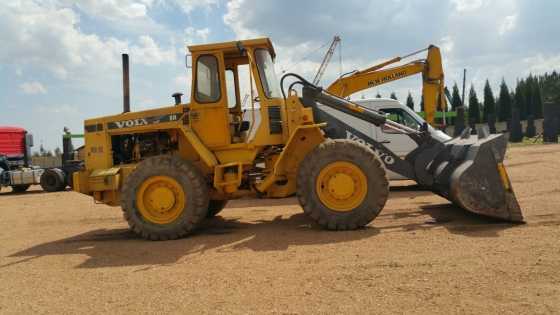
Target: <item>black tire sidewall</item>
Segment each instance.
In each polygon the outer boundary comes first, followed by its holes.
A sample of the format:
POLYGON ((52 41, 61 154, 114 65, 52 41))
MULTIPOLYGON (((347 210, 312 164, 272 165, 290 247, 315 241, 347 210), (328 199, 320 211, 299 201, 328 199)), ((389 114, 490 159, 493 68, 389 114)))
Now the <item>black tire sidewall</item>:
POLYGON ((344 230, 357 228, 365 225, 372 221, 381 211, 388 197, 388 182, 384 167, 375 154, 368 148, 355 142, 347 140, 330 140, 320 145, 309 154, 301 165, 298 171, 298 198, 305 212, 314 219, 322 226, 327 228, 344 230), (367 183, 367 194, 359 206, 349 212, 332 210, 321 202, 316 190, 316 181, 319 174, 326 166, 335 162, 349 162, 360 168, 366 177, 367 183))
POLYGON ((207 186, 196 168, 186 161, 172 157, 154 157, 141 162, 131 174, 127 178, 122 192, 121 203, 124 213, 125 218, 128 222, 130 227, 137 233, 148 239, 157 240, 175 239, 185 235, 194 230, 206 215, 208 204, 208 193, 207 186), (144 181, 155 176, 167 176, 177 181, 181 186, 185 194, 186 203, 185 207, 179 217, 173 222, 166 224, 158 224, 150 222, 144 219, 137 207, 137 198, 136 193, 144 181))
POLYGON ((40 180, 40 184, 44 191, 51 192, 61 191, 64 187, 64 177, 63 173, 61 174, 62 171, 55 169, 47 169, 42 173, 40 180), (54 184, 48 183, 49 179, 54 180, 54 184))

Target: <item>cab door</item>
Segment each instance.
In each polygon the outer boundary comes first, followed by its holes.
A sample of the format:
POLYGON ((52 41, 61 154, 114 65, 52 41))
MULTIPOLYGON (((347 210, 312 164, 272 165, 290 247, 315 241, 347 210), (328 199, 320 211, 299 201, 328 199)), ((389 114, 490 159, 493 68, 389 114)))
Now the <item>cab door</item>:
MULTIPOLYGON (((419 146, 410 137, 404 134, 397 133, 392 129, 383 126, 379 127, 378 138, 389 149, 397 155, 403 157, 419 146)), ((383 108, 379 110, 388 115, 387 118, 398 123, 413 129, 419 130, 420 124, 414 117, 401 108, 383 108)))
POLYGON ((189 119, 191 127, 202 141, 208 147, 218 147, 227 145, 231 142, 229 123, 229 115, 225 78, 223 53, 218 52, 214 53, 206 53, 192 57, 195 61, 193 65, 193 85, 191 95, 191 102, 189 114, 189 119))

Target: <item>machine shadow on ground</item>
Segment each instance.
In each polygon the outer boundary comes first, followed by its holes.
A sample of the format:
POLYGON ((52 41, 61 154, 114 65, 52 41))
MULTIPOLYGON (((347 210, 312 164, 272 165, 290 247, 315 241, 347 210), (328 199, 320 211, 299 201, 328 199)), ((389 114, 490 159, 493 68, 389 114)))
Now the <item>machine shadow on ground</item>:
POLYGON ((422 205, 417 211, 397 212, 384 214, 380 214, 378 218, 384 218, 385 221, 398 223, 399 220, 414 221, 406 224, 393 224, 385 225, 380 229, 397 229, 406 231, 423 230, 442 228, 453 234, 458 234, 470 237, 498 237, 500 232, 512 228, 526 226, 523 224, 517 224, 475 214, 460 208, 450 203, 440 203, 442 204, 422 205))
MULTIPOLYGON (((196 233, 185 238, 173 241, 157 242, 143 240, 125 228, 93 230, 66 238, 37 245, 10 255, 11 258, 20 257, 24 259, 0 266, 4 268, 46 256, 71 255, 86 255, 87 259, 75 268, 97 268, 123 266, 169 265, 185 259, 194 254, 202 254, 207 251, 222 253, 245 250, 260 251, 283 251, 293 246, 335 244, 373 238, 380 233, 406 233, 417 230, 423 230, 443 227, 451 233, 475 237, 496 237, 500 231, 517 226, 492 220, 468 213, 449 204, 423 206, 417 211, 381 213, 376 221, 368 227, 354 231, 326 231, 312 223, 302 212, 288 216, 282 214, 270 219, 245 222, 237 217, 228 217, 226 208, 225 217, 219 216, 207 220, 196 233)), ((278 206, 287 201, 273 200, 263 200, 256 208, 254 202, 250 212, 258 212, 270 205, 278 206)), ((242 206, 237 200, 236 207, 242 206)))
POLYGON ((76 268, 96 268, 122 266, 149 265, 163 265, 172 264, 191 255, 213 250, 220 252, 226 252, 243 250, 264 251, 282 251, 294 246, 341 243, 372 237, 380 232, 377 228, 367 227, 356 231, 338 232, 323 231, 319 228, 310 224, 309 220, 302 213, 292 215, 288 217, 278 216, 270 220, 262 220, 254 222, 242 222, 237 218, 225 218, 220 216, 207 220, 195 234, 179 240, 159 242, 147 241, 138 237, 127 229, 98 229, 59 240, 43 243, 15 253, 8 257, 21 257, 25 259, 0 266, 0 268, 5 268, 15 264, 22 263, 45 256, 72 255, 85 255, 89 257, 76 268))

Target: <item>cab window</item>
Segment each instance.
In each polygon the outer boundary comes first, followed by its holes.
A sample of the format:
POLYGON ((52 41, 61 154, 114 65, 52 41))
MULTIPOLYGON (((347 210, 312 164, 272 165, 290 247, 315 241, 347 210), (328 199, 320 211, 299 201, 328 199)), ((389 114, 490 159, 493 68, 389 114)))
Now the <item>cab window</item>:
POLYGON ((388 119, 411 128, 418 130, 420 127, 420 123, 415 119, 407 112, 402 109, 398 108, 386 108, 381 110, 381 112, 388 114, 388 119))
POLYGON ((200 56, 197 61, 196 80, 196 92, 195 97, 198 102, 205 103, 216 102, 221 98, 218 66, 218 62, 216 57, 212 55, 206 55, 204 56, 200 56))
POLYGON ((279 98, 280 96, 279 84, 276 75, 274 67, 274 63, 269 51, 265 49, 255 49, 255 55, 259 74, 263 87, 263 89, 267 98, 279 98))
POLYGON ((227 92, 228 108, 231 108, 230 109, 235 107, 237 103, 237 96, 235 82, 235 74, 233 70, 227 69, 226 72, 226 86, 227 92))

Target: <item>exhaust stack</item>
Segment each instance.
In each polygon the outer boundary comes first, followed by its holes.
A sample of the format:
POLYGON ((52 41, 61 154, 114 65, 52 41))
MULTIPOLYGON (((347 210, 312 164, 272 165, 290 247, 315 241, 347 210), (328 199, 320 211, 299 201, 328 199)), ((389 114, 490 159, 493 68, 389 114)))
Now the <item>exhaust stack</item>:
POLYGON ((131 112, 130 111, 130 95, 129 74, 129 58, 128 54, 122 54, 123 76, 123 113, 131 112))

